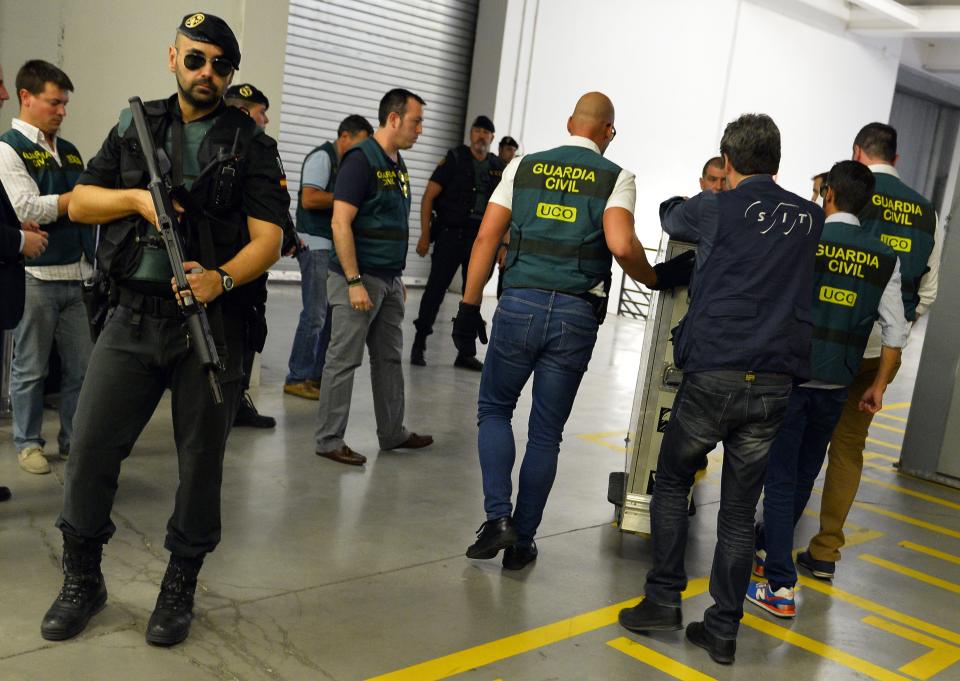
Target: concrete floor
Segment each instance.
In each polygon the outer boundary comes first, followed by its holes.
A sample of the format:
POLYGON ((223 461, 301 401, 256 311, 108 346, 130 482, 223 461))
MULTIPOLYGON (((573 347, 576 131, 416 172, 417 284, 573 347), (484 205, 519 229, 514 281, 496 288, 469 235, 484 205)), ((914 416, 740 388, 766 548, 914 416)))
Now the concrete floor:
MULTIPOLYGON (((52 525, 61 503, 63 464, 53 460, 53 475, 33 477, 17 469, 8 422, 0 423, 0 481, 12 487, 15 498, 0 507, 0 680, 134 680, 465 679, 483 681, 666 679, 960 678, 960 497, 958 491, 898 476, 889 465, 899 446, 907 406, 894 406, 876 421, 865 483, 851 517, 850 542, 832 589, 806 581, 798 597, 800 614, 796 622, 776 621, 748 603, 734 667, 720 667, 676 633, 645 637, 629 634, 614 623, 619 604, 638 597, 650 561, 648 539, 622 534, 611 525, 612 507, 605 501, 608 472, 623 469, 622 436, 627 429, 644 324, 616 318, 607 319, 566 431, 559 474, 538 539, 540 559, 521 573, 502 573, 498 561, 471 561, 462 556, 483 516, 475 427, 478 375, 454 369, 449 320, 439 324, 428 348, 428 369, 407 365, 407 427, 436 436, 435 446, 413 453, 377 453, 368 372, 359 370, 347 442, 371 459, 364 470, 347 467, 314 456, 313 439, 316 404, 280 393, 300 300, 296 287, 278 285, 271 288, 270 333, 255 403, 279 421, 276 431, 236 429, 228 446, 223 493, 224 541, 204 566, 191 638, 171 650, 148 647, 142 636, 167 559, 161 544, 177 478, 167 400, 163 403, 124 468, 114 513, 118 532, 105 551, 104 569, 111 599, 78 639, 54 645, 39 638, 39 621, 60 587, 60 537, 52 525)), ((718 453, 696 493, 701 510, 692 521, 687 566, 691 580, 685 620, 698 619, 710 600, 701 579, 709 574, 719 493, 718 453)), ((917 341, 887 399, 888 406, 910 401, 920 345, 917 341)), ((529 399, 522 398, 516 427, 517 441, 524 442, 529 399)), ((406 327, 408 346, 420 292, 411 291, 406 327)), ((803 545, 815 528, 815 517, 803 518, 796 545, 803 545)), ((46 412, 46 436, 55 442, 54 413, 46 412)), ((456 306, 450 295, 439 319, 450 320, 456 306)))

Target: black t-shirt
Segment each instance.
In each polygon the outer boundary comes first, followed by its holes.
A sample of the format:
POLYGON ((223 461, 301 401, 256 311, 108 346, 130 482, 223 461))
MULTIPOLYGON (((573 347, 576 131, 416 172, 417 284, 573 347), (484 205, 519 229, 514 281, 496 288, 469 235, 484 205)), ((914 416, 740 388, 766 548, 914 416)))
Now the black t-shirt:
MULTIPOLYGON (((352 153, 347 153, 341 161, 334 190, 334 201, 344 201, 359 208, 370 195, 371 181, 373 173, 373 169, 363 152, 359 150, 352 153)), ((402 274, 402 270, 377 269, 362 272, 362 274, 375 276, 381 279, 388 281, 402 274)), ((399 175, 401 171, 405 171, 404 163, 396 164, 387 156, 387 160, 392 164, 399 175)), ((331 263, 330 268, 343 275, 343 271, 338 263, 331 263)))
MULTIPOLYGON (((280 227, 288 217, 289 195, 286 189, 286 181, 277 150, 276 141, 264 134, 257 134, 253 138, 246 153, 244 180, 241 190, 243 212, 249 217, 271 223, 280 227)), ((120 168, 121 140, 118 130, 118 126, 114 126, 98 152, 88 163, 77 183, 98 186, 110 189, 120 188, 120 168)), ((228 109, 222 105, 212 116, 219 116, 228 109)))

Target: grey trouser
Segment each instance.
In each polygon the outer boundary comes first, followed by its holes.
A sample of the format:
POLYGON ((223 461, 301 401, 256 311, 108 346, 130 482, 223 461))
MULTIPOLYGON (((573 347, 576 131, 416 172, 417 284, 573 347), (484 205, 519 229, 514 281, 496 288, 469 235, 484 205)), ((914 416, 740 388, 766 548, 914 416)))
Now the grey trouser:
POLYGON ((346 280, 342 274, 331 271, 327 277, 327 294, 332 316, 331 337, 320 386, 319 407, 319 423, 316 435, 317 451, 328 452, 344 446, 344 435, 347 428, 355 371, 362 363, 364 341, 369 349, 372 388, 379 445, 381 449, 389 449, 403 443, 411 434, 403 427, 404 407, 404 382, 401 364, 403 338, 401 326, 404 315, 404 296, 402 283, 398 277, 388 282, 372 276, 364 277, 364 285, 374 306, 370 311, 354 310, 350 304, 346 280))

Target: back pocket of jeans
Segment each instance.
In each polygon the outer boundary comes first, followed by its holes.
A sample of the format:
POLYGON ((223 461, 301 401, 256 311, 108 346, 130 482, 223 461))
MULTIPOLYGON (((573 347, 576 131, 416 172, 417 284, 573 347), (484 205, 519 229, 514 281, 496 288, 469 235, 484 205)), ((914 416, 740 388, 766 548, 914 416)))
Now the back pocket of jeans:
POLYGON ((565 321, 561 321, 561 334, 555 359, 567 365, 570 369, 581 372, 586 372, 596 342, 597 334, 597 328, 590 329, 565 321))
POLYGON ((494 316, 491 341, 496 352, 505 359, 522 359, 531 349, 531 343, 529 337, 534 315, 498 309, 494 316))

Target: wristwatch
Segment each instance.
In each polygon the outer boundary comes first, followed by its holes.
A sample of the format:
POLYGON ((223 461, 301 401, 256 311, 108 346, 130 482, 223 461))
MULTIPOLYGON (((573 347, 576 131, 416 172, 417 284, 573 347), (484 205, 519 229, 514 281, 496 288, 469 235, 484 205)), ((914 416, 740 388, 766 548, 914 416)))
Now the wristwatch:
POLYGON ((224 270, 220 268, 216 268, 216 272, 221 276, 222 285, 225 292, 231 292, 235 285, 235 280, 224 270))

